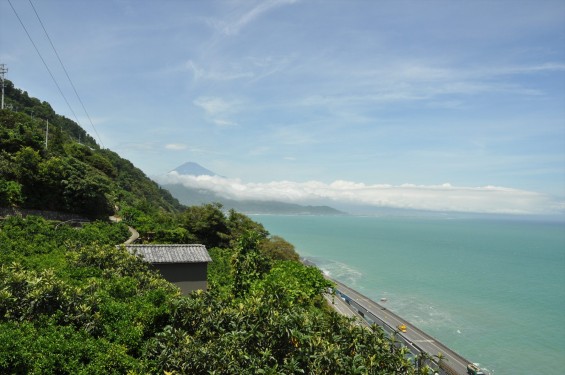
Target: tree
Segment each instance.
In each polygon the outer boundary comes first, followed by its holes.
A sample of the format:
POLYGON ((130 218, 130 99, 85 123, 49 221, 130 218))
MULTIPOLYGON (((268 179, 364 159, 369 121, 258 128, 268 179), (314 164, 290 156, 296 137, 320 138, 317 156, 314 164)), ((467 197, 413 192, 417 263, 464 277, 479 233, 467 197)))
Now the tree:
POLYGON ((240 237, 231 260, 231 264, 234 283, 233 288, 235 296, 242 296, 247 293, 253 283, 262 277, 270 268, 270 263, 260 252, 258 246, 261 235, 251 231, 240 237))
POLYGON ((230 233, 230 243, 235 246, 237 239, 249 231, 253 231, 257 233, 261 238, 266 238, 270 233, 265 229, 263 225, 250 219, 249 217, 232 209, 230 209, 228 214, 227 223, 230 233))
POLYGON ((431 357, 426 351, 422 351, 417 355, 416 360, 417 370, 422 374, 426 373, 426 375, 429 371, 429 368, 426 364, 430 362, 431 358, 431 357))
POLYGON ((200 205, 188 207, 181 215, 180 218, 182 226, 195 236, 197 240, 209 248, 216 247, 225 247, 229 245, 229 230, 225 216, 221 210, 222 205, 218 203, 200 205))
POLYGON ((32 119, 24 113, 13 112, 8 110, 2 110, 0 113, 0 149, 4 150, 11 153, 15 153, 24 147, 30 147, 34 149, 39 149, 43 144, 43 134, 39 128, 38 121, 32 119))
POLYGON ((261 295, 275 306, 283 306, 289 308, 297 305, 308 306, 314 304, 322 306, 324 300, 321 296, 334 284, 326 279, 318 268, 311 266, 306 266, 295 261, 276 261, 269 272, 265 274, 265 277, 253 285, 253 291, 261 295))
POLYGON ((444 361, 448 361, 447 360, 444 354, 440 352, 439 351, 437 355, 433 355, 433 359, 434 357, 437 361, 437 365, 438 363, 439 368, 442 368, 442 365, 444 361))
POLYGON ((263 253, 270 258, 274 260, 288 260, 299 261, 299 254, 295 251, 295 247, 290 243, 279 236, 273 236, 264 239, 260 243, 260 248, 263 253))
POLYGON ((26 147, 15 153, 14 158, 14 162, 16 166, 16 176, 18 180, 23 183, 33 184, 37 179, 38 167, 42 159, 38 151, 35 150, 30 147, 26 147))
POLYGON ((99 171, 71 157, 52 157, 41 163, 39 168, 42 188, 40 200, 48 198, 43 204, 52 209, 74 212, 96 217, 106 216, 114 212, 109 197, 111 182, 106 176, 99 171))
POLYGON ((23 205, 30 207, 37 207, 37 205, 41 204, 41 195, 44 191, 38 177, 39 177, 38 168, 42 159, 38 151, 34 150, 30 147, 24 147, 14 155, 15 179, 22 187, 21 191, 26 200, 23 205))
POLYGON ((15 181, 7 181, 0 177, 0 206, 16 206, 24 202, 24 198, 22 192, 22 185, 15 181))

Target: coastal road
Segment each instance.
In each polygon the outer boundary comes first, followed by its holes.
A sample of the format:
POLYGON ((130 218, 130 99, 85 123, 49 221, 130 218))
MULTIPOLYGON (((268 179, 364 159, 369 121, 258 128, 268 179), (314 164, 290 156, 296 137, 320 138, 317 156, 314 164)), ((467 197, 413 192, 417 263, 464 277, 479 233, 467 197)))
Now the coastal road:
MULTIPOLYGON (((351 307, 350 310, 356 312, 367 320, 381 326, 389 334, 395 333, 396 337, 416 355, 423 351, 425 352, 437 362, 437 356, 441 353, 442 358, 440 373, 451 375, 467 375, 467 366, 470 362, 455 352, 389 310, 385 307, 375 302, 363 295, 341 283, 335 280, 331 280, 336 283, 336 298, 341 297, 345 303, 351 307), (399 324, 403 324, 407 327, 406 332, 399 332, 397 328, 399 324)), ((338 305, 342 311, 337 310, 343 314, 350 316, 342 305, 338 305)), ((433 368, 438 368, 434 363, 426 362, 433 368)))
POLYGON ((359 315, 358 311, 349 304, 345 302, 342 298, 337 295, 333 296, 329 294, 324 294, 324 296, 330 306, 337 312, 342 315, 352 318, 354 318, 357 324, 364 327, 370 327, 370 323, 359 315))

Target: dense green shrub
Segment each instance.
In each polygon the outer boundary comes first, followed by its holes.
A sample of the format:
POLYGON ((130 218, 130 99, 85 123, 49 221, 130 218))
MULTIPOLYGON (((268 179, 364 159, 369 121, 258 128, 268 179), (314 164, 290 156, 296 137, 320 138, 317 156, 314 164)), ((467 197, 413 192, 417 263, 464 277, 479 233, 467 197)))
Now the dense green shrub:
POLYGON ((3 260, 0 272, 0 373, 76 373, 119 374, 142 369, 141 351, 146 340, 164 329, 170 319, 172 302, 180 295, 178 289, 161 278, 140 259, 112 243, 123 241, 124 225, 95 222, 78 229, 31 216, 26 218, 10 217, 0 222, 0 256, 3 260), (28 259, 42 259, 32 263, 28 259), (12 262, 5 262, 8 257, 12 262))
POLYGON ((110 342, 104 339, 95 338, 85 332, 76 330, 72 327, 49 324, 38 326, 28 322, 9 322, 0 324, 0 368, 4 374, 13 374, 121 374, 140 371, 140 361, 128 354, 126 348, 122 345, 110 342))
POLYGON ((0 207, 3 206, 7 207, 16 206, 24 202, 24 197, 22 193, 22 185, 15 181, 7 181, 0 177, 0 207))
POLYGON ((259 246, 265 234, 248 232, 238 239, 234 248, 212 248, 209 278, 210 290, 182 297, 176 287, 164 280, 143 261, 115 244, 122 242, 127 230, 124 225, 95 222, 77 228, 35 217, 10 217, 0 223, 0 373, 69 374, 177 373, 182 374, 292 374, 297 373, 320 374, 365 374, 416 373, 411 363, 401 350, 395 349, 390 339, 377 326, 370 332, 326 308, 322 294, 330 284, 317 268, 305 266, 295 261, 276 261, 266 256, 259 246))
POLYGON ((281 237, 277 236, 272 236, 262 240, 260 243, 260 248, 263 253, 268 257, 274 260, 288 260, 299 261, 299 256, 295 249, 293 245, 285 240, 281 237))

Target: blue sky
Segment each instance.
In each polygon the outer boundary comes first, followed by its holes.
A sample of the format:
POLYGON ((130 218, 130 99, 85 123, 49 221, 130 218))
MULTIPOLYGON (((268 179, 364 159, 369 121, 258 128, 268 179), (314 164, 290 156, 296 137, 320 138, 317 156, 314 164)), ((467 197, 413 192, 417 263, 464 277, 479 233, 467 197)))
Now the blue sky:
MULTIPOLYGON (((250 195, 304 202, 318 199, 384 206, 488 212, 534 213, 563 211, 565 198, 565 1, 346 1, 288 0, 254 1, 32 0, 88 111, 103 146, 119 153, 151 176, 160 176, 187 161, 195 161, 227 178, 219 182, 200 179, 177 180, 191 186, 215 186, 218 192, 233 197, 250 195)), ((8 0, 0 0, 0 61, 8 66, 7 78, 34 96, 51 103, 57 112, 74 119, 14 13, 8 0)), ((84 129, 96 136, 72 91, 28 0, 10 0, 58 81, 84 129)))

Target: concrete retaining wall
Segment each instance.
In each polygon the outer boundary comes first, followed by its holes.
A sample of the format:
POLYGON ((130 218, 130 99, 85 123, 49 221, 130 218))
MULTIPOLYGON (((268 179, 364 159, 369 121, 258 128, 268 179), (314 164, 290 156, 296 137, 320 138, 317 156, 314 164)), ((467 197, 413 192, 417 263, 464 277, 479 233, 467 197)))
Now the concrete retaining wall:
POLYGON ((8 207, 0 207, 0 217, 13 216, 22 216, 24 217, 30 215, 41 216, 48 220, 52 220, 65 221, 69 220, 86 221, 91 221, 87 218, 78 214, 54 211, 50 211, 29 209, 8 207))

